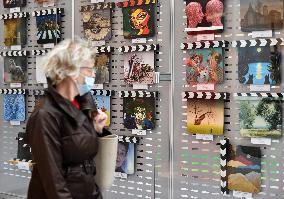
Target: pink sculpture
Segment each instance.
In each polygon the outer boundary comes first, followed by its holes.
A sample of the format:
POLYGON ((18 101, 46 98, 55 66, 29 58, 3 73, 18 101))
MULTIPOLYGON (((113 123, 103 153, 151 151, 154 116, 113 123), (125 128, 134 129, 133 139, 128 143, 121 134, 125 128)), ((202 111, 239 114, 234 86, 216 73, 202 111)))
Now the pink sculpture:
POLYGON ((188 28, 196 28, 199 23, 201 23, 204 17, 204 13, 202 11, 202 7, 200 3, 196 2, 190 2, 186 7, 185 11, 187 16, 188 22, 188 28))
POLYGON ((206 8, 206 20, 210 23, 212 23, 212 26, 223 26, 221 19, 222 19, 224 8, 223 3, 219 0, 211 0, 207 3, 206 8))

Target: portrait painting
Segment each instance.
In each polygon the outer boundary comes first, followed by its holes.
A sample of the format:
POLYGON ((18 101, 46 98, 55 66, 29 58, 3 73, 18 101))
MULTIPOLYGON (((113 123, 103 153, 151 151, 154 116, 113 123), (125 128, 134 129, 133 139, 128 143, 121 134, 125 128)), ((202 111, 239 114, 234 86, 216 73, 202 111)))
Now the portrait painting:
POLYGON ((155 52, 153 51, 148 51, 146 52, 137 52, 125 53, 124 56, 124 82, 127 84, 154 84, 155 78, 155 60, 154 55, 155 57, 155 52))
POLYGON ((241 30, 244 32, 258 31, 267 30, 278 30, 283 28, 283 1, 281 0, 240 0, 240 8, 241 26, 241 30))
POLYGON ((134 143, 122 142, 118 142, 117 156, 115 172, 122 173, 124 173, 130 175, 135 173, 135 145, 134 143))
POLYGON ((11 8, 18 7, 22 7, 26 6, 26 0, 3 0, 3 4, 4 8, 11 8))
POLYGON ((17 159, 21 160, 25 160, 27 161, 32 160, 32 156, 30 147, 27 144, 27 133, 20 132, 19 134, 18 132, 18 138, 17 136, 18 141, 17 158, 17 159))
POLYGON ((155 32, 155 4, 151 4, 147 5, 143 5, 131 7, 122 8, 123 16, 123 34, 125 39, 145 38, 152 37, 154 36, 155 32))
POLYGON ((224 131, 224 102, 223 100, 219 100, 197 99, 188 99, 187 104, 187 129, 189 133, 194 134, 202 134, 219 135, 223 135, 224 131))
POLYGON ((110 121, 111 115, 110 117, 111 107, 110 96, 97 95, 93 95, 93 99, 97 107, 97 109, 99 109, 103 112, 107 114, 108 118, 106 125, 106 126, 110 126, 110 121))
POLYGON ((281 74, 280 70, 281 64, 281 52, 275 47, 247 47, 243 48, 239 48, 238 53, 238 70, 239 82, 242 84, 265 85, 263 84, 276 85, 280 84, 281 80, 281 74))
POLYGON ((26 22, 26 18, 15 18, 13 19, 5 19, 4 22, 4 42, 5 46, 24 45, 26 44, 27 36, 27 31, 26 26, 27 26, 26 22))
POLYGON ((228 186, 229 190, 236 191, 246 192, 251 193, 259 193, 261 190, 261 152, 260 147, 245 146, 239 145, 235 146, 229 145, 229 153, 227 163, 228 186))
POLYGON ((25 121, 26 115, 25 99, 25 95, 19 94, 5 94, 4 96, 3 105, 4 103, 3 112, 4 120, 7 121, 25 121))
POLYGON ((7 83, 23 83, 27 81, 27 59, 25 56, 21 56, 13 57, 8 56, 4 57, 4 82, 7 83))
POLYGON ((101 54, 96 54, 94 68, 95 72, 96 70, 95 84, 100 84, 109 83, 110 81, 110 53, 99 53, 101 54))
POLYGON ((130 97, 124 97, 123 100, 123 109, 124 127, 128 129, 129 129, 149 130, 154 129, 156 117, 155 119, 155 98, 153 97, 138 97, 134 98, 130 97))
POLYGON ((223 82, 224 78, 224 74, 223 49, 221 48, 213 48, 209 49, 203 49, 189 50, 187 54, 187 57, 185 61, 186 67, 186 79, 188 84, 196 84, 200 83, 205 84, 219 84, 223 82))

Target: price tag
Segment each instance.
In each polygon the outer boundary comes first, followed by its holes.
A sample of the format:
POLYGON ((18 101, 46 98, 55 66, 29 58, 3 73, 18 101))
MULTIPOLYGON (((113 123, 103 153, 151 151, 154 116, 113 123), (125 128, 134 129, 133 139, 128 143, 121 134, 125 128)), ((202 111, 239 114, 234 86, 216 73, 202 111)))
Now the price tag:
POLYGON ((10 13, 13 13, 20 12, 21 8, 20 10, 20 7, 16 7, 14 8, 10 8, 10 13))
POLYGON ((253 199, 252 194, 252 193, 243 192, 237 191, 233 191, 233 197, 240 198, 253 199))
POLYGON ((96 46, 94 47, 98 46, 102 46, 106 45, 106 41, 104 40, 100 41, 94 41, 92 42, 92 46, 96 46))
POLYGON ((13 88, 21 88, 22 84, 21 86, 21 83, 10 83, 10 87, 13 88))
POLYGON ((91 3, 103 3, 105 1, 103 0, 91 0, 91 3))
POLYGON ((53 43, 47 43, 49 44, 45 44, 44 43, 43 48, 48 49, 54 48, 55 44, 53 43))
POLYGON ((265 31, 253 31, 252 34, 252 38, 261 38, 272 37, 273 35, 273 34, 272 30, 267 30, 265 31))
POLYGON ((11 48, 12 51, 16 51, 21 50, 21 45, 12 45, 11 48))
POLYGON ((214 138, 213 135, 207 134, 196 134, 196 139, 201 140, 209 141, 213 141, 214 138))
POLYGON ((215 84, 197 84, 197 90, 200 91, 200 90, 205 91, 210 91, 215 90, 215 84))
POLYGON ((17 165, 19 170, 28 170, 29 172, 30 168, 29 163, 27 162, 19 162, 17 165))
POLYGON ((254 144, 265 145, 269 145, 270 146, 272 142, 271 138, 251 138, 251 143, 254 144))
POLYGON ((10 121, 10 124, 13 126, 17 126, 21 125, 20 122, 21 121, 10 121))
POLYGON ((148 90, 148 85, 146 84, 133 84, 133 89, 139 89, 144 90, 148 90))
POLYGON ((132 129, 132 134, 135 135, 146 135, 147 133, 147 131, 146 130, 132 129))
POLYGON ((102 90, 104 86, 103 84, 94 84, 93 89, 102 90))
POLYGON ((55 2, 54 1, 50 1, 48 2, 43 2, 43 7, 51 7, 55 5, 55 2))
POLYGON ((121 177, 121 173, 119 172, 115 172, 114 175, 114 177, 119 178, 121 177))
POLYGON ((135 38, 137 39, 132 39, 132 43, 139 44, 143 43, 147 43, 147 39, 145 38, 135 38))
POLYGON ((197 37, 197 41, 211 41, 215 39, 215 35, 213 34, 198 34, 197 37))
POLYGON ((121 173, 121 178, 126 179, 127 179, 127 174, 125 173, 121 173))
POLYGON ((269 84, 264 84, 266 85, 250 85, 250 91, 269 91, 270 93, 271 87, 269 84))

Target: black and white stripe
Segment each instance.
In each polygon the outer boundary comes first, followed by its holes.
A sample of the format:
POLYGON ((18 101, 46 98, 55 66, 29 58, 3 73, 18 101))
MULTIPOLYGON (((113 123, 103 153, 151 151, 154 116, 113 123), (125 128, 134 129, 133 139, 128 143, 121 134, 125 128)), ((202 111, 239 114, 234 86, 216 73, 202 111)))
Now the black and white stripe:
POLYGON ((0 15, 0 20, 12 19, 21 18, 25 18, 29 16, 29 13, 27 12, 18 12, 20 13, 16 13, 4 14, 0 15))
POLYGON ((250 97, 265 98, 279 98, 283 99, 284 93, 234 93, 234 97, 238 98, 238 96, 241 100, 242 97, 250 97))
POLYGON ((272 38, 268 39, 258 39, 246 40, 232 41, 232 47, 256 47, 271 46, 280 45, 284 45, 284 38, 272 38))
POLYGON ((9 57, 14 56, 14 57, 21 56, 28 56, 29 55, 29 51, 2 51, 1 53, 0 51, 0 56, 5 56, 3 57, 7 56, 11 56, 9 57))
POLYGON ((40 95, 45 95, 45 90, 30 90, 29 93, 31 95, 39 96, 40 95))
POLYGON ((111 9, 115 8, 115 4, 114 2, 104 3, 100 2, 102 3, 97 3, 90 5, 85 6, 81 6, 80 12, 88 12, 98 10, 107 9, 111 9))
POLYGON ((32 55, 35 56, 42 56, 48 53, 50 50, 32 50, 32 55))
POLYGON ((18 95, 22 94, 22 95, 26 94, 26 90, 24 89, 0 89, 0 94, 20 94, 18 95))
POLYGON ((133 137, 127 136, 118 136, 118 141, 121 142, 134 143, 138 143, 139 141, 139 137, 135 137, 131 136, 133 137))
POLYGON ((117 5, 119 8, 123 8, 136 6, 145 5, 154 4, 158 1, 156 0, 130 0, 132 1, 128 1, 118 2, 117 5))
POLYGON ((123 46, 118 48, 119 52, 132 52, 139 51, 137 52, 148 51, 153 51, 151 50, 158 51, 159 49, 159 45, 152 44, 150 45, 144 45, 128 46, 123 46))
POLYGON ((57 30, 52 30, 38 31, 37 36, 37 40, 55 40, 55 41, 61 38, 61 34, 62 34, 60 29, 55 29, 57 30))
POLYGON ((211 48, 223 47, 227 47, 229 46, 229 42, 224 40, 220 40, 222 41, 209 41, 199 42, 187 43, 183 43, 181 44, 181 48, 182 50, 195 49, 201 49, 206 48, 204 49, 211 48))
POLYGON ((64 8, 55 8, 51 9, 48 9, 36 11, 32 12, 32 16, 36 17, 37 16, 42 16, 54 14, 60 14, 64 13, 64 8))
POLYGON ((229 145, 230 143, 228 138, 224 138, 226 139, 220 141, 220 167, 221 185, 221 191, 223 195, 225 195, 229 194, 228 183, 227 166, 228 157, 229 153, 229 145))
POLYGON ((223 100, 229 99, 230 95, 229 93, 223 93, 207 92, 183 92, 183 98, 190 99, 225 99, 223 100))
POLYGON ((93 95, 97 95, 110 96, 114 96, 115 95, 115 91, 111 90, 91 90, 91 94, 93 95))
POLYGON ((119 93, 119 97, 123 98, 124 97, 158 97, 158 92, 154 92, 142 91, 120 91, 119 93))
POLYGON ((108 46, 106 47, 95 47, 94 49, 96 54, 97 53, 106 53, 113 52, 114 51, 114 47, 108 46))

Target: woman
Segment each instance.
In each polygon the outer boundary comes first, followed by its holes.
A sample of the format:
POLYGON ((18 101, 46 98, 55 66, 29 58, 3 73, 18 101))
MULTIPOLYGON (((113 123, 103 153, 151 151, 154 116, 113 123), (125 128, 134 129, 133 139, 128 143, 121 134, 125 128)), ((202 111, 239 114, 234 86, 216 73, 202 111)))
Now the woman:
POLYGON ((43 65, 45 73, 48 78, 48 86, 45 97, 39 104, 31 115, 27 125, 27 132, 29 135, 29 140, 32 150, 34 165, 28 193, 28 199, 101 199, 102 197, 99 189, 95 182, 94 177, 96 172, 94 158, 97 152, 97 138, 103 136, 111 134, 104 127, 107 121, 107 115, 101 111, 97 110, 92 98, 90 92, 95 80, 95 75, 93 70, 94 62, 94 55, 92 51, 85 42, 81 41, 72 42, 71 40, 65 40, 58 45, 47 55, 43 61, 43 65))

